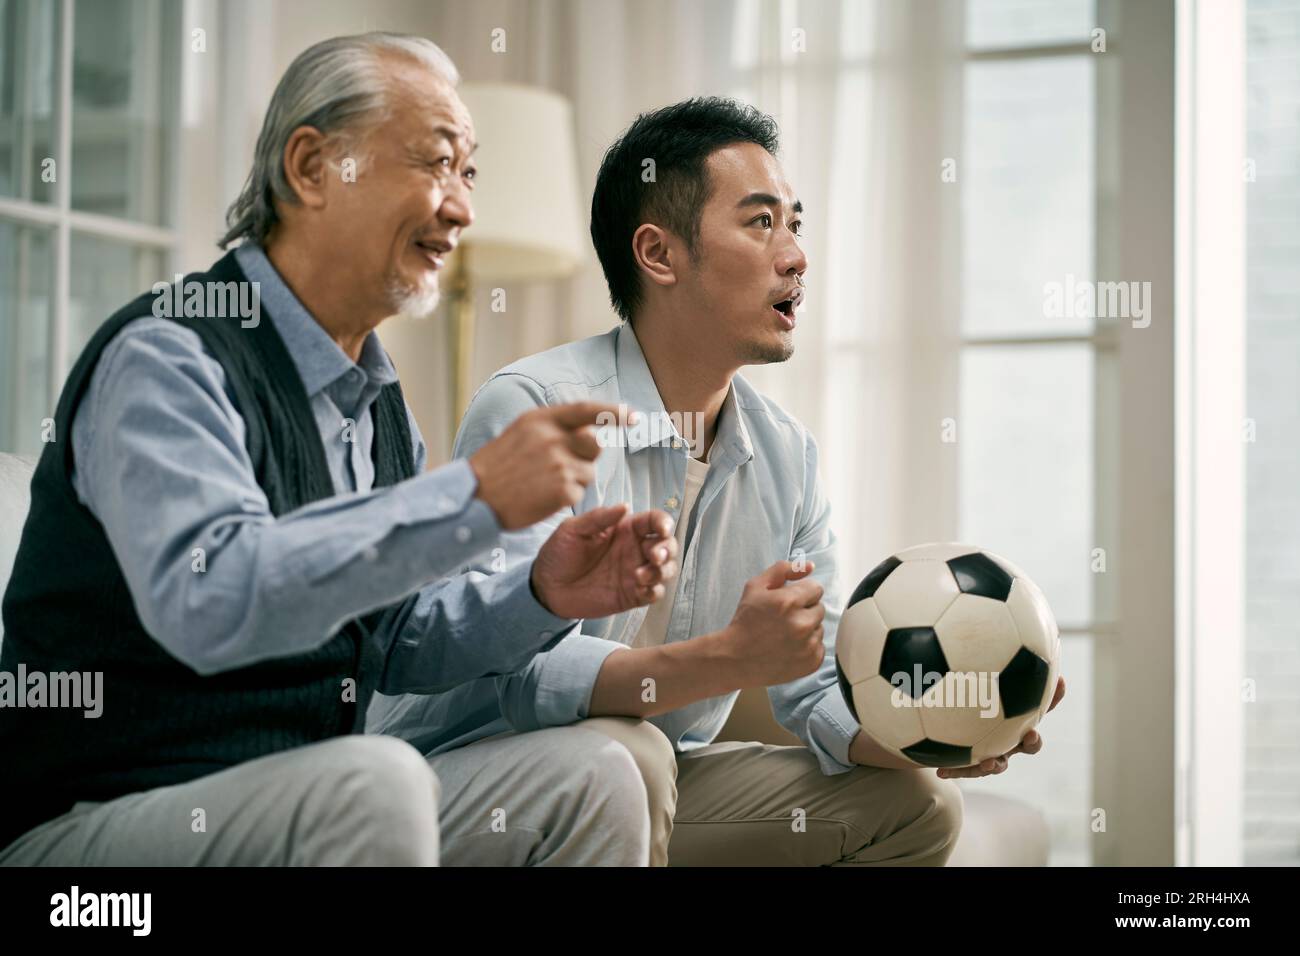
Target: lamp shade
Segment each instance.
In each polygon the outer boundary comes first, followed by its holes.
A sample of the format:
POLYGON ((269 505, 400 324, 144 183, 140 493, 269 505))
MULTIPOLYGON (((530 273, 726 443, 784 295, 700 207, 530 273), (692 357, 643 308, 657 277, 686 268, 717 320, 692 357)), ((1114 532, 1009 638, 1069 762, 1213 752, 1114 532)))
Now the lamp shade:
POLYGON ((585 246, 584 222, 580 217, 578 174, 571 105, 564 97, 543 89, 511 84, 465 84, 458 91, 471 115, 479 145, 475 157, 478 173, 477 186, 472 197, 476 221, 462 236, 474 282, 556 279, 570 274, 579 266, 585 246))

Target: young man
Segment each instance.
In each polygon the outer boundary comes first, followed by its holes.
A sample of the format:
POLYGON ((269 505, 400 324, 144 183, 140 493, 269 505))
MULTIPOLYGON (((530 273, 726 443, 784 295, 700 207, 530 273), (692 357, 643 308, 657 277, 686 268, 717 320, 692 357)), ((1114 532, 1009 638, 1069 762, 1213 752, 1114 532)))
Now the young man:
MULTIPOLYGON (((651 427, 627 431, 626 445, 604 455, 576 513, 627 497, 638 507, 662 508, 675 518, 682 574, 658 605, 586 622, 515 675, 470 684, 438 699, 376 699, 368 726, 404 735, 423 749, 447 744, 443 714, 460 714, 462 735, 592 722, 606 714, 642 717, 662 730, 674 754, 651 796, 653 863, 943 865, 952 850, 961 822, 961 794, 950 780, 900 764, 861 733, 836 684, 833 640, 841 608, 829 507, 818 480, 818 447, 806 429, 737 374, 744 365, 785 361, 790 358, 807 263, 798 239, 802 209, 776 160, 777 130, 769 117, 728 99, 689 100, 640 117, 606 153, 594 190, 591 231, 615 308, 626 322, 608 333, 524 359, 498 372, 478 391, 458 435, 457 455, 471 455, 523 410, 579 399, 619 403, 644 412, 651 427), (776 718, 804 742, 802 748, 714 742, 740 689, 767 686, 776 718)), ((503 539, 499 570, 528 559, 564 513, 503 539)), ((1005 757, 944 776, 1002 772, 1005 757)), ((1036 752, 1042 741, 1033 733, 1014 752, 1036 752)))
MULTIPOLYGON (((68 674, 102 680, 101 713, 54 707, 1 706, 0 864, 85 865, 433 864, 439 862, 439 811, 459 799, 490 801, 519 792, 520 759, 481 757, 474 780, 438 774, 409 744, 359 734, 374 690, 427 692, 518 668, 584 616, 621 611, 654 600, 674 571, 674 541, 654 538, 666 515, 628 515, 624 506, 589 511, 556 529, 532 558, 500 576, 445 575, 494 546, 502 530, 522 528, 579 499, 600 450, 590 423, 608 405, 554 407, 524 416, 465 460, 425 473, 425 448, 375 328, 391 314, 432 310, 443 256, 472 222, 473 130, 450 59, 426 38, 368 33, 323 41, 296 57, 272 96, 247 185, 229 214, 235 250, 184 283, 185 310, 174 311, 171 286, 136 299, 106 321, 70 372, 32 487, 32 503, 5 598, 1 671, 49 680, 68 674), (341 162, 357 157, 356 177, 340 176, 341 162)), ((531 786, 567 792, 539 797, 533 810, 547 825, 527 847, 530 861, 645 864, 650 849, 646 788, 628 747, 605 737, 598 746, 567 740, 536 744, 531 786)), ((647 733, 632 725, 624 736, 634 744, 647 733)))

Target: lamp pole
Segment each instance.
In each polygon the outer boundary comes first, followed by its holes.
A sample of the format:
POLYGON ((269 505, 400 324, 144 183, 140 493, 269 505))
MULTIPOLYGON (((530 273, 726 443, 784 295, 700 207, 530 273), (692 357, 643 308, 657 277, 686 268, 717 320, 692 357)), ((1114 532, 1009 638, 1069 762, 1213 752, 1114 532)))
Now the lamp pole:
POLYGON ((469 250, 463 243, 459 248, 449 286, 449 343, 452 356, 452 375, 451 418, 448 434, 453 445, 456 432, 468 406, 475 328, 473 291, 468 262, 469 250))

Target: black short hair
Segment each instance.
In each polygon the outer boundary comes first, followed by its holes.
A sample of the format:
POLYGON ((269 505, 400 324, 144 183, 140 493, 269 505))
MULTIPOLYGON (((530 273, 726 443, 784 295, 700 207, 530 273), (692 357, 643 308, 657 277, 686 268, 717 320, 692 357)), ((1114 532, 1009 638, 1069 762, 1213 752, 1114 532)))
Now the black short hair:
POLYGON ((684 239, 693 255, 698 237, 701 212, 711 190, 704 162, 716 150, 736 143, 753 142, 775 156, 779 145, 779 131, 774 119, 754 107, 723 97, 697 97, 640 115, 606 151, 598 173, 592 201, 590 233, 609 287, 611 304, 623 319, 629 319, 642 296, 631 244, 632 236, 642 223, 652 221, 684 239), (645 181, 646 160, 653 160, 653 181, 645 181))

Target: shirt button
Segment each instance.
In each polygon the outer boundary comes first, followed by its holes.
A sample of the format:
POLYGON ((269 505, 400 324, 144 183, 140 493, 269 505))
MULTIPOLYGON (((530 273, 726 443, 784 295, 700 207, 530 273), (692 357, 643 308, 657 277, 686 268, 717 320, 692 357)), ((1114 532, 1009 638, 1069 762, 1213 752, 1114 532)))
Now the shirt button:
POLYGON ((548 639, 552 636, 553 632, 549 630, 542 630, 540 636, 544 639, 548 639))
POLYGON ((460 526, 455 531, 455 537, 458 542, 462 544, 469 542, 473 534, 467 526, 460 526))
POLYGON ((678 439, 673 439, 671 445, 672 449, 681 449, 681 443, 678 439))
POLYGON ((665 502, 665 507, 670 510, 673 510, 677 508, 679 504, 679 499, 675 496, 671 496, 665 502))
POLYGON ((378 556, 378 550, 372 546, 365 549, 362 554, 364 559, 368 562, 373 562, 377 560, 378 556))

